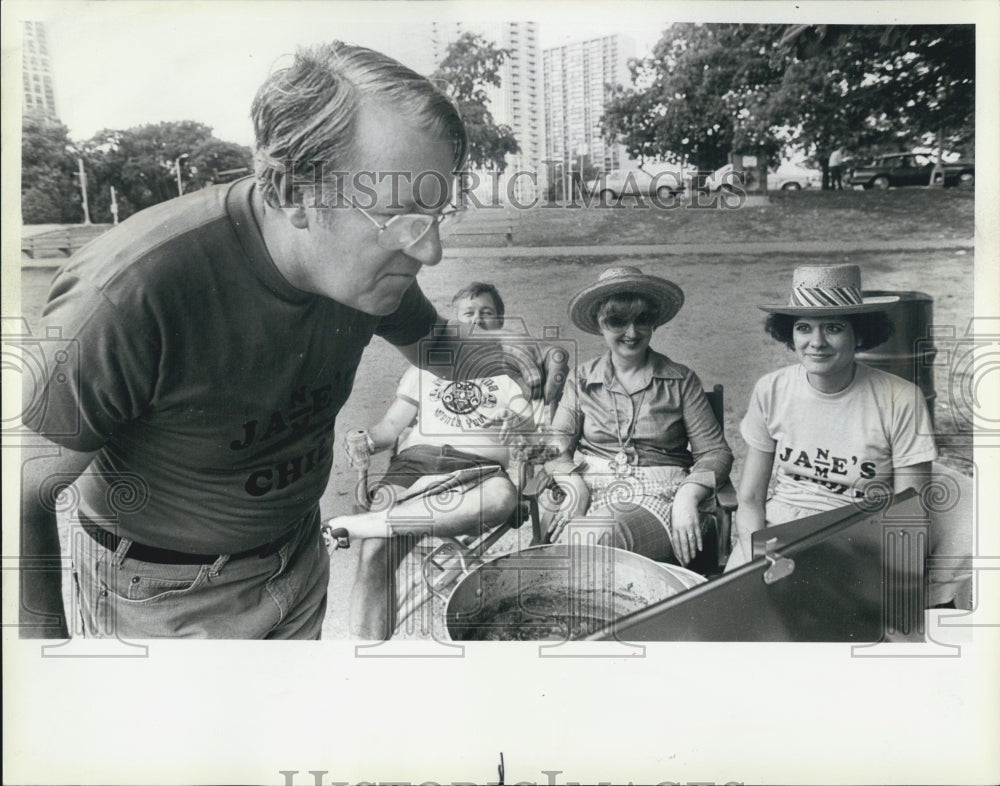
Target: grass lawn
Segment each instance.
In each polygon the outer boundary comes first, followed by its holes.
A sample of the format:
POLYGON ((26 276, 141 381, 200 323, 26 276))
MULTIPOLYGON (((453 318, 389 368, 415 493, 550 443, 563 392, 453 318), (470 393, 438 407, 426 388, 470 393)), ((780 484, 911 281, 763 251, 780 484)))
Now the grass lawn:
MULTIPOLYGON (((973 237, 974 199, 971 190, 906 188, 886 191, 825 191, 774 192, 767 206, 737 209, 697 209, 682 204, 671 209, 637 208, 635 199, 623 199, 620 207, 540 207, 515 211, 514 244, 526 246, 612 244, 795 241, 835 242, 850 240, 890 240, 896 238, 935 240, 969 239, 973 237)), ((488 236, 462 237, 462 245, 491 245, 496 239, 488 236)), ((466 219, 475 226, 475 216, 466 219)))

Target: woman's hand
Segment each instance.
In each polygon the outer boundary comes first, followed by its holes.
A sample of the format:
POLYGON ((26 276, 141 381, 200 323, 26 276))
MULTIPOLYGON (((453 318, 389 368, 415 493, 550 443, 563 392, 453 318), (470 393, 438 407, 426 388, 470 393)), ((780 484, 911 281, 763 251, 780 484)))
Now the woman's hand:
POLYGON ((752 548, 750 542, 748 533, 738 532, 733 548, 725 566, 724 572, 728 572, 750 561, 751 560, 752 548))
POLYGON ((543 513, 548 510, 553 512, 545 527, 546 533, 545 541, 551 543, 557 542, 564 532, 566 527, 572 520, 585 514, 589 506, 590 498, 590 492, 583 479, 578 473, 558 474, 554 479, 562 493, 562 498, 557 501, 553 495, 548 494, 546 499, 540 500, 543 513))
POLYGON ((733 523, 736 540, 735 546, 724 570, 729 571, 751 560, 752 556, 752 533, 766 527, 765 508, 769 482, 773 466, 774 454, 761 451, 750 446, 745 459, 739 490, 739 507, 736 512, 733 523))
POLYGON ((692 561, 698 552, 702 550, 703 544, 698 507, 698 486, 694 484, 684 484, 678 490, 673 500, 671 516, 671 541, 675 555, 681 565, 686 565, 692 561))
POLYGON ((572 517, 566 513, 558 511, 553 517, 549 523, 547 533, 545 537, 545 542, 550 543, 555 543, 559 541, 572 517))

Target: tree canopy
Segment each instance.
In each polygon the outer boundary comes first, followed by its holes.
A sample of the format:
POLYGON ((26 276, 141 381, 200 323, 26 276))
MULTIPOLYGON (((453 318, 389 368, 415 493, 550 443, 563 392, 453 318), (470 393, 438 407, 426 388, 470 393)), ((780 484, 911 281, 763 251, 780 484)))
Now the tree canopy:
POLYGON ((89 195, 93 220, 110 220, 110 185, 116 189, 120 218, 178 195, 177 170, 178 165, 185 193, 229 178, 218 173, 243 168, 249 173, 252 159, 250 148, 214 138, 211 127, 193 121, 179 121, 145 125, 126 130, 104 129, 79 146, 88 166, 89 195))
POLYGON ((489 86, 499 87, 501 83, 500 69, 510 53, 474 33, 465 33, 449 45, 443 60, 430 78, 449 93, 456 102, 468 133, 469 141, 469 163, 476 168, 492 168, 501 172, 506 168, 506 155, 520 153, 520 148, 512 129, 507 124, 496 124, 488 106, 489 101, 485 88, 489 86))
POLYGON ((704 169, 714 169, 724 163, 729 152, 762 153, 770 159, 791 145, 823 152, 841 144, 855 151, 901 149, 929 141, 941 130, 950 149, 969 148, 973 141, 974 99, 974 27, 970 25, 934 26, 679 24, 667 28, 651 56, 631 63, 633 87, 618 90, 604 112, 603 127, 607 138, 623 142, 633 157, 686 158, 704 169))
POLYGON ((21 156, 22 162, 21 201, 22 220, 27 223, 74 223, 83 221, 81 199, 74 178, 77 165, 66 126, 41 116, 28 113, 22 119, 22 141, 21 156))
POLYGON ((618 88, 605 110, 601 125, 611 141, 622 140, 633 158, 687 159, 703 169, 716 169, 726 162, 728 154, 737 147, 749 150, 776 145, 766 123, 761 121, 760 102, 778 76, 760 45, 771 26, 674 24, 665 31, 650 57, 630 62, 633 88, 618 88))
POLYGON ((179 164, 185 192, 232 179, 232 175, 251 171, 252 158, 250 148, 214 138, 211 127, 193 121, 167 122, 145 125, 125 130, 105 129, 84 142, 72 142, 63 124, 27 114, 22 125, 22 220, 26 223, 77 223, 83 221, 82 204, 77 178, 78 158, 83 160, 87 178, 87 190, 91 221, 98 223, 111 222, 111 187, 115 187, 120 219, 178 195, 176 169, 179 164))

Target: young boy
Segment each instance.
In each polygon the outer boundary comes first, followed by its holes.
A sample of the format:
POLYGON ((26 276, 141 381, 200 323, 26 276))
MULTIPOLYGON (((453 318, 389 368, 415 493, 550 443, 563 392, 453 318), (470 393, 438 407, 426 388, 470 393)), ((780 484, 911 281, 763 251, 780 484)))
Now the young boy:
MULTIPOLYGON (((515 509, 519 493, 505 472, 511 455, 507 442, 514 433, 533 430, 541 416, 542 402, 527 399, 520 384, 508 375, 483 369, 483 377, 447 380, 413 366, 402 376, 395 398, 380 421, 368 430, 365 444, 346 444, 353 466, 365 465, 371 454, 390 448, 408 426, 415 422, 372 494, 376 502, 371 511, 329 519, 324 529, 346 529, 351 539, 360 541, 361 553, 351 599, 351 631, 362 638, 387 639, 395 628, 396 595, 393 576, 415 539, 395 537, 402 534, 463 535, 502 524, 515 509), (417 494, 459 470, 473 470, 473 480, 454 490, 417 494)), ((458 291, 453 298, 454 317, 463 333, 473 337, 479 331, 497 331, 503 326, 504 304, 495 286, 477 281, 458 291)))

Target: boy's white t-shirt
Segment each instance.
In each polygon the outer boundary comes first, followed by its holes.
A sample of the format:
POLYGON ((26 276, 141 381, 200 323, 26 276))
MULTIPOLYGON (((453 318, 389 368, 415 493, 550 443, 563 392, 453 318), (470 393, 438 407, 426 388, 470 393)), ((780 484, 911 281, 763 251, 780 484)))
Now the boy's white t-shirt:
POLYGON ((829 510, 860 501, 873 483, 892 493, 894 470, 933 460, 937 457, 932 427, 923 395, 918 387, 899 377, 858 363, 854 379, 846 389, 834 394, 822 394, 808 383, 805 369, 798 363, 763 376, 756 384, 747 413, 741 423, 741 434, 749 446, 774 455, 774 484, 771 499, 818 511, 829 510))
POLYGON ((449 445, 459 450, 498 460, 506 465, 507 448, 498 441, 499 425, 495 420, 504 409, 531 416, 536 424, 541 402, 536 407, 526 400, 520 386, 509 376, 503 375, 465 380, 447 380, 412 366, 402 377, 396 392, 396 396, 418 407, 417 422, 400 446, 400 451, 418 445, 449 445))

